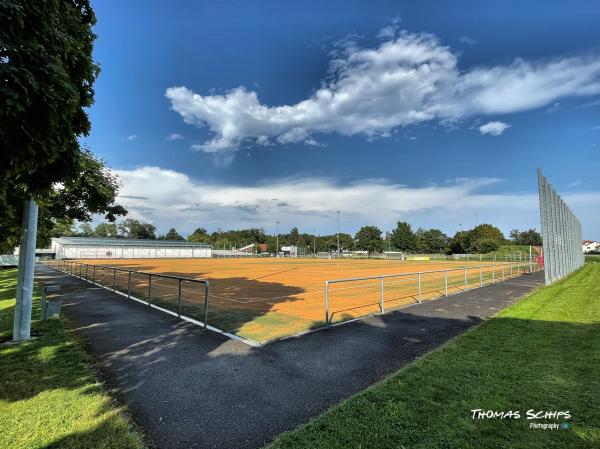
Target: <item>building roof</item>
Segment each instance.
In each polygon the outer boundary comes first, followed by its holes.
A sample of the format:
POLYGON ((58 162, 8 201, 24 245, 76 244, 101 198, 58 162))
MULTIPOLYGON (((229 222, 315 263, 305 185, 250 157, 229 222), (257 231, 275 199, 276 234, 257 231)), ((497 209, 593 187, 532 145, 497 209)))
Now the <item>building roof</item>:
POLYGON ((590 240, 583 240, 582 244, 585 245, 591 244, 593 243, 597 243, 597 242, 590 240))
POLYGON ((96 246, 141 246, 164 247, 183 247, 206 248, 211 248, 211 245, 196 242, 169 240, 145 239, 104 238, 86 237, 62 237, 58 238, 53 238, 52 241, 62 245, 96 246))

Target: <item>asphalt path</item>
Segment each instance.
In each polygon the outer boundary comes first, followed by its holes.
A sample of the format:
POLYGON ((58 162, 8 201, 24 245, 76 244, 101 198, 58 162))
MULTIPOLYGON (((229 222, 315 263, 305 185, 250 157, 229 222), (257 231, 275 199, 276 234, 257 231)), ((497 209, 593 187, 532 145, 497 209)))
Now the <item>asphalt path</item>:
POLYGON ((53 296, 63 300, 63 310, 95 359, 95 365, 107 384, 128 407, 134 419, 158 447, 163 449, 194 448, 259 448, 281 433, 307 421, 343 399, 361 390, 510 305, 543 283, 543 273, 537 273, 447 297, 414 305, 380 316, 371 317, 256 348, 163 313, 45 266, 37 266, 37 281, 56 286, 53 296))

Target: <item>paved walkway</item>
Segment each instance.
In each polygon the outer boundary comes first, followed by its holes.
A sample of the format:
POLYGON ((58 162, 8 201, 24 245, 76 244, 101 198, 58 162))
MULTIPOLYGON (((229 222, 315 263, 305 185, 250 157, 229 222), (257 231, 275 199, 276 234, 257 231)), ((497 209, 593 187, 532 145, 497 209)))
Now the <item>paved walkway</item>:
POLYGON ((162 313, 41 265, 37 270, 38 281, 61 286, 57 294, 63 301, 63 309, 98 362, 98 367, 110 387, 114 387, 137 421, 159 448, 259 448, 281 432, 291 429, 396 370, 512 303, 543 282, 543 272, 487 287, 405 308, 382 316, 373 317, 271 344, 261 348, 254 348, 162 313))

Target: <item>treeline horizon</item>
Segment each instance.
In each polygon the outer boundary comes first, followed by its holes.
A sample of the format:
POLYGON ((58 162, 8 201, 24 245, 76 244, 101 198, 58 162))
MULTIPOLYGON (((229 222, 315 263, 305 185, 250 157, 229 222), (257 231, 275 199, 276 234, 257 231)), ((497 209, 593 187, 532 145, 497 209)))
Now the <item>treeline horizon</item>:
MULTIPOLYGON (((384 231, 375 226, 364 226, 353 236, 347 233, 339 233, 339 251, 350 251, 355 250, 366 251, 370 254, 386 251, 399 251, 407 253, 435 253, 454 254, 487 253, 498 250, 500 246, 507 244, 541 246, 542 242, 541 235, 534 229, 522 230, 512 229, 507 239, 500 229, 490 224, 480 224, 471 229, 458 231, 454 236, 450 237, 437 228, 418 228, 414 231, 410 223, 398 221, 394 230, 384 231)), ((43 236, 45 246, 49 245, 51 237, 75 236, 84 237, 187 241, 209 244, 215 249, 237 249, 251 244, 267 246, 266 252, 275 252, 278 240, 280 251, 282 246, 297 246, 301 253, 308 254, 314 252, 335 252, 338 248, 338 234, 318 235, 300 232, 295 226, 288 232, 275 235, 265 233, 263 228, 254 228, 208 232, 205 228, 199 227, 184 238, 175 228, 169 229, 167 233, 157 235, 155 226, 135 219, 127 219, 119 223, 100 223, 95 228, 85 221, 76 227, 73 222, 57 222, 49 235, 43 236)))

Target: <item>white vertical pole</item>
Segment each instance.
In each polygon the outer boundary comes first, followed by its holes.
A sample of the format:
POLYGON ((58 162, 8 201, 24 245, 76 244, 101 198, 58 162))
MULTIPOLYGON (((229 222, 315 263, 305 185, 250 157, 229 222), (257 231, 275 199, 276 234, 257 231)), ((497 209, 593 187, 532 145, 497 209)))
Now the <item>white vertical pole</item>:
POLYGON ((32 304, 33 287, 35 264, 35 256, 37 229, 38 213, 38 204, 31 198, 24 201, 24 205, 21 228, 22 228, 19 255, 18 281, 17 286, 13 330, 13 341, 24 341, 30 339, 32 304))

